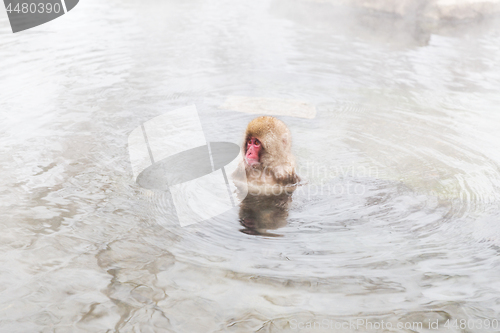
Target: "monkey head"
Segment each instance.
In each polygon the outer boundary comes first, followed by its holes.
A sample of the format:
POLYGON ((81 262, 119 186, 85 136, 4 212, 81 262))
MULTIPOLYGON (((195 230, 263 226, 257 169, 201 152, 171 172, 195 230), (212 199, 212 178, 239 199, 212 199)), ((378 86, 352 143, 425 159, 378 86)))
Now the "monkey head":
POLYGON ((262 116, 251 121, 248 125, 245 135, 245 141, 242 147, 242 153, 245 158, 246 168, 256 168, 262 171, 271 173, 277 182, 291 182, 296 180, 294 159, 291 153, 291 135, 289 130, 283 122, 273 117, 267 116, 262 116))

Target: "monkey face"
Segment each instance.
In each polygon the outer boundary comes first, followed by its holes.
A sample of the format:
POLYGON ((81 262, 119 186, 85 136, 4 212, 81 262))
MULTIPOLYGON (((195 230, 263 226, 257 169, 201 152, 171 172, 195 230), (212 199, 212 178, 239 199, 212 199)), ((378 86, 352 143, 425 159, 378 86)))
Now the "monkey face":
POLYGON ((245 160, 247 164, 253 167, 258 165, 260 162, 260 154, 262 147, 262 145, 260 141, 256 138, 255 137, 251 137, 247 142, 246 152, 245 156, 245 160))

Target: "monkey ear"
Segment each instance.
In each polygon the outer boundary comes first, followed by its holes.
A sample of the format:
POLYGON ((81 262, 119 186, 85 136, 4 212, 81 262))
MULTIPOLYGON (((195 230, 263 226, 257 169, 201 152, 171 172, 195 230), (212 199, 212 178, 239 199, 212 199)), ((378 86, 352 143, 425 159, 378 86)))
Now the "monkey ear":
POLYGON ((284 134, 282 137, 282 141, 285 148, 288 147, 289 143, 289 136, 288 134, 284 134))

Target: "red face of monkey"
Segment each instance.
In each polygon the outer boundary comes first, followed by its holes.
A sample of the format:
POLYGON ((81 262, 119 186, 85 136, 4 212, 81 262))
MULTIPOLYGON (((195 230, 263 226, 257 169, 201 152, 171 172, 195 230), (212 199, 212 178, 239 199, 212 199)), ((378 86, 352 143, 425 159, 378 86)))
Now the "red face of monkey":
POLYGON ((248 165, 253 166, 259 164, 260 160, 260 151, 262 147, 261 142, 257 139, 255 137, 251 137, 248 141, 247 143, 246 152, 245 158, 248 165))

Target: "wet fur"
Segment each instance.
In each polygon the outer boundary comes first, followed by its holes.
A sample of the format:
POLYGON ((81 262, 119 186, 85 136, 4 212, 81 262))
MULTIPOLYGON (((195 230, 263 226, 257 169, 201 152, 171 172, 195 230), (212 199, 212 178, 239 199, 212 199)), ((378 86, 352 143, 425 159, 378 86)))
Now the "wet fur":
POLYGON ((243 162, 245 169, 248 183, 255 182, 262 185, 267 184, 272 184, 287 185, 297 183, 299 179, 295 172, 295 161, 291 151, 291 135, 289 130, 285 124, 276 118, 268 116, 262 116, 251 121, 248 125, 245 134, 245 138, 242 147, 242 155, 246 155, 248 141, 251 137, 255 137, 261 142, 262 148, 260 154, 260 163, 253 167, 243 162))

